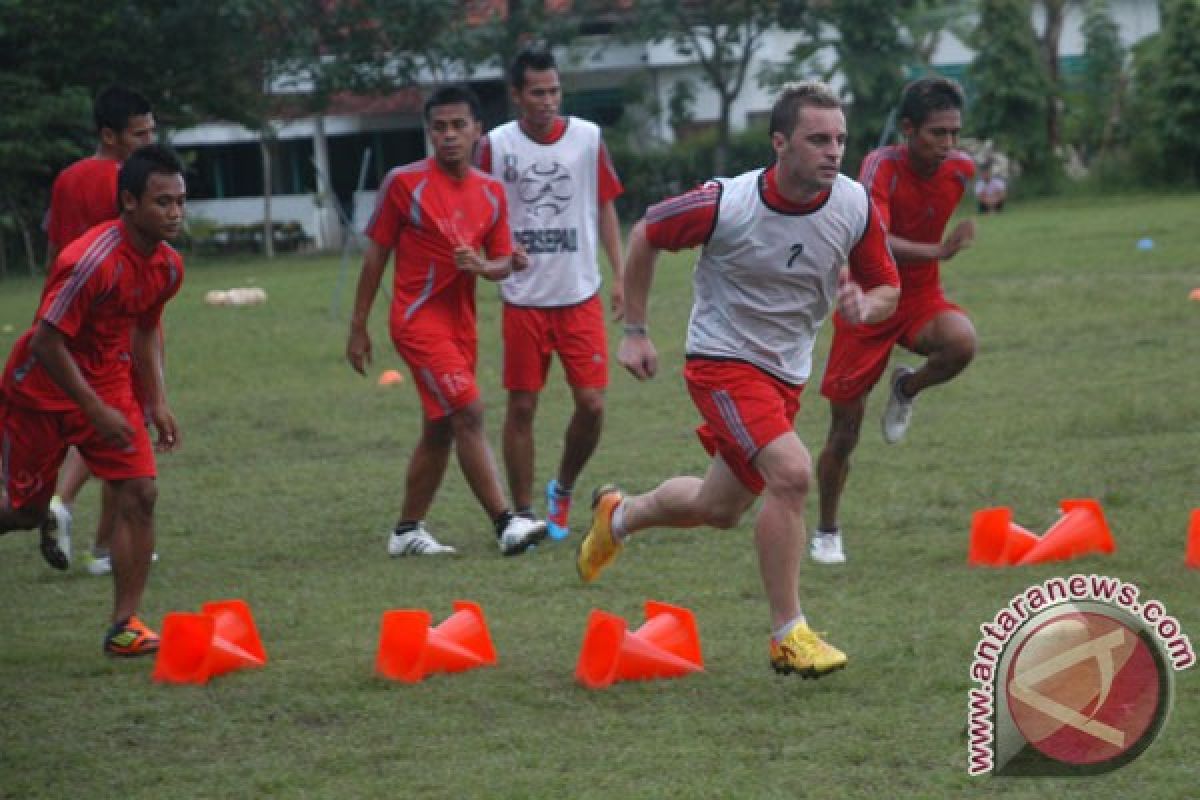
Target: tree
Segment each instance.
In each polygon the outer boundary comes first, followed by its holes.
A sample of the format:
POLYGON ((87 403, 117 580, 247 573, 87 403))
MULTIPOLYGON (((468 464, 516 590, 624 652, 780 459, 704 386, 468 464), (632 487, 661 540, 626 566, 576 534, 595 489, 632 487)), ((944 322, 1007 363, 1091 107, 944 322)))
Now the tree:
POLYGON ((12 227, 19 232, 30 267, 40 260, 33 244, 35 225, 46 208, 52 177, 67 164, 91 151, 95 145, 90 116, 90 98, 107 84, 124 83, 139 89, 154 102, 156 114, 166 126, 185 124, 210 115, 241 121, 261 94, 250 56, 254 53, 257 34, 246 11, 250 3, 237 0, 197 3, 186 0, 136 0, 99 4, 77 2, 45 3, 0 0, 0 87, 6 102, 0 126, 0 202, 12 227))
POLYGON ((765 76, 772 85, 779 86, 799 70, 816 69, 827 82, 839 73, 844 81, 843 92, 849 102, 851 136, 845 162, 854 167, 866 152, 878 145, 907 76, 907 69, 917 58, 913 43, 902 38, 899 18, 912 4, 903 0, 841 0, 811 5, 811 12, 786 21, 808 34, 807 40, 797 45, 790 53, 791 63, 782 69, 769 71, 765 76), (836 55, 832 64, 820 63, 818 52, 830 47, 836 55))
POLYGON ((1045 124, 1030 124, 1035 120, 1043 120, 1047 85, 1032 26, 1030 0, 982 0, 979 24, 971 38, 977 54, 967 71, 977 91, 970 118, 972 129, 981 137, 994 139, 998 147, 1013 157, 1029 175, 1045 175, 1052 160, 1048 152, 1045 124))
POLYGON ((1047 144, 1052 151, 1056 151, 1060 143, 1060 120, 1062 103, 1059 59, 1061 38, 1068 0, 1041 0, 1045 16, 1044 30, 1038 40, 1042 55, 1046 78, 1045 118, 1047 144))
POLYGON ((1085 160, 1089 162, 1101 157, 1111 146, 1121 111, 1123 90, 1125 85, 1124 66, 1125 53, 1120 41, 1118 28, 1111 16, 1108 0, 1090 0, 1085 8, 1082 28, 1084 47, 1085 68, 1077 102, 1069 115, 1074 132, 1073 139, 1079 146, 1085 160))
POLYGON ((1163 14, 1161 63, 1153 89, 1158 101, 1163 156, 1170 172, 1200 184, 1200 117, 1200 0, 1164 0, 1162 7, 1163 14))
POLYGON ((716 93, 718 102, 717 145, 714 155, 713 173, 724 174, 730 145, 732 107, 744 87, 752 59, 767 32, 778 23, 782 4, 790 6, 793 13, 807 5, 801 0, 788 0, 787 4, 776 0, 640 0, 637 5, 636 22, 631 32, 646 42, 671 41, 679 53, 698 61, 705 83, 716 93))

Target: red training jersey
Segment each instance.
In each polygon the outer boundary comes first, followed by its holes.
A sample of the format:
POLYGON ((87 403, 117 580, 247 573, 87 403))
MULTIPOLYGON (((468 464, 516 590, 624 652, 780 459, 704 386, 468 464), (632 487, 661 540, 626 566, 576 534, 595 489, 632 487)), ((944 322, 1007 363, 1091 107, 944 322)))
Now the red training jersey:
MULTIPOLYGON (((907 145, 893 145, 874 150, 864 158, 859 181, 867 187, 889 233, 903 239, 926 244, 940 243, 949 219, 958 205, 975 170, 973 159, 962 151, 953 151, 932 176, 926 177, 916 172, 911 165, 907 145)), ((940 287, 938 260, 900 263, 902 298, 910 298, 915 291, 940 287)))
POLYGON ((129 241, 123 221, 117 220, 94 227, 69 245, 58 257, 45 284, 34 324, 15 344, 3 374, 2 385, 6 400, 20 406, 47 411, 71 410, 77 406, 35 358, 29 344, 40 320, 52 325, 64 335, 68 352, 93 390, 104 399, 128 397, 132 390, 131 332, 134 325, 147 331, 158 327, 165 303, 178 292, 183 280, 183 262, 178 252, 162 241, 149 256, 141 253, 129 241))
MULTIPOLYGON (((601 137, 597 162, 597 205, 601 206, 621 195, 625 191, 606 147, 601 137)), ((484 173, 492 174, 492 150, 489 138, 485 135, 480 141, 476 155, 476 162, 484 173)), ((554 144, 565 134, 568 126, 568 118, 558 117, 555 121, 549 137, 544 140, 535 138, 522 128, 530 138, 544 145, 554 144)))
POLYGON ((62 171, 53 182, 50 206, 44 221, 44 229, 50 243, 60 251, 77 238, 96 225, 115 219, 119 216, 117 193, 117 181, 120 163, 116 160, 94 156, 77 161, 62 171))
MULTIPOLYGON (((716 225, 721 191, 719 183, 709 182, 684 194, 664 200, 650 207, 645 214, 645 231, 648 242, 656 248, 672 251, 706 245, 716 225)), ((871 201, 869 211, 870 217, 863 235, 850 252, 849 265, 854 279, 865 291, 881 285, 897 285, 896 270, 879 212, 871 201)), ((760 199, 770 208, 789 214, 805 214, 822 209, 829 197, 829 191, 824 191, 808 204, 795 204, 779 192, 774 164, 764 172, 760 182, 760 199)))
POLYGON ((499 182, 473 167, 461 180, 448 175, 432 157, 389 171, 379 190, 374 211, 365 232, 378 245, 395 251, 394 286, 391 313, 392 334, 404 328, 418 311, 446 315, 453 323, 475 327, 474 274, 457 269, 453 255, 454 249, 461 244, 477 251, 482 248, 490 260, 512 254, 512 244, 504 189, 499 182))

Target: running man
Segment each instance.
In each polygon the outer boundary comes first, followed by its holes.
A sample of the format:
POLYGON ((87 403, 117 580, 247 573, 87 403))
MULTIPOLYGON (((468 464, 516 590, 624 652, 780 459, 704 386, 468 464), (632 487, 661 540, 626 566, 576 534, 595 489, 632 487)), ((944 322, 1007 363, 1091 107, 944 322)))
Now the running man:
POLYGON ((864 159, 860 179, 868 189, 888 231, 888 243, 900 268, 902 294, 896 313, 878 325, 854 325, 835 314, 834 336, 821 390, 831 405, 831 422, 827 440, 818 460, 819 524, 811 543, 810 556, 819 563, 840 564, 846 560, 839 520, 840 502, 849 472, 850 457, 857 444, 868 395, 885 371, 891 352, 897 344, 927 359, 918 370, 897 365, 888 382, 888 400, 882 420, 883 438, 889 444, 900 440, 909 426, 916 396, 925 389, 948 381, 965 369, 976 352, 976 333, 966 313, 943 295, 938 265, 971 244, 975 233, 974 220, 963 220, 943 239, 945 229, 975 171, 971 157, 955 149, 962 123, 963 93, 956 83, 944 78, 922 78, 905 87, 898 114, 905 143, 874 150, 864 159))
MULTIPOLYGON (((155 141, 156 125, 149 102, 140 93, 121 86, 111 86, 98 93, 93 105, 93 119, 97 136, 97 148, 94 155, 75 162, 58 174, 52 187, 51 202, 44 223, 48 241, 46 273, 52 273, 56 258, 70 243, 97 225, 118 218, 117 177, 120 166, 134 150, 155 141)), ((71 533, 75 500, 90 475, 78 452, 71 447, 61 468, 57 489, 43 527, 41 549, 48 563, 59 569, 68 569, 72 558, 71 533)), ((111 572, 109 545, 114 521, 112 499, 106 482, 101 503, 101 515, 87 567, 92 574, 101 575, 111 572)))
POLYGON ((366 324, 391 252, 396 251, 389 328, 394 347, 411 370, 424 410, 422 433, 409 461, 400 517, 388 541, 391 556, 454 554, 455 548, 438 542, 423 522, 445 474, 452 448, 475 496, 492 521, 500 550, 505 555, 518 555, 546 537, 546 524, 512 514, 507 506, 483 425, 484 407, 476 381, 477 339, 475 301, 476 277, 499 282, 511 273, 512 244, 503 186, 472 166, 471 157, 481 133, 479 103, 470 89, 453 86, 438 89, 425 104, 424 116, 434 156, 391 170, 380 187, 376 207, 366 231, 370 240, 359 278, 345 355, 353 368, 363 375, 373 352, 366 324))
POLYGON ((623 191, 597 126, 583 119, 560 116, 562 92, 555 58, 547 50, 523 49, 510 68, 510 94, 519 118, 494 129, 480 142, 479 166, 505 185, 516 247, 514 259, 529 266, 502 282, 504 352, 503 379, 509 397, 503 435, 503 454, 515 512, 531 518, 535 462, 534 417, 553 353, 557 353, 573 395, 574 411, 566 429, 558 471, 546 486, 547 524, 552 539, 569 536, 569 511, 574 484, 596 448, 601 433, 608 380, 608 353, 604 311, 599 295, 601 277, 596 261, 598 239, 612 268, 610 307, 616 319, 621 319, 623 268, 619 223, 613 200, 623 191))
POLYGON ((844 667, 848 658, 809 628, 799 602, 799 568, 805 548, 804 508, 811 479, 811 456, 793 428, 802 390, 810 375, 813 346, 818 328, 835 304, 848 321, 873 324, 887 317, 897 304, 899 276, 886 245, 886 234, 863 186, 838 173, 847 139, 845 119, 837 96, 823 83, 808 82, 786 86, 772 109, 770 128, 775 164, 731 179, 714 180, 693 191, 652 206, 631 232, 625 284, 626 323, 617 358, 637 379, 646 380, 658 372, 657 354, 647 328, 647 302, 658 251, 704 246, 694 271, 694 301, 687 332, 685 382, 704 422, 697 431, 712 460, 705 477, 672 477, 647 494, 628 497, 611 485, 594 492, 592 525, 580 546, 577 567, 582 580, 590 583, 618 555, 629 535, 653 527, 732 529, 761 493, 766 495, 755 522, 755 544, 771 618, 770 663, 777 672, 816 677, 844 667))
POLYGON ((182 166, 174 154, 153 144, 136 150, 125 163, 118 178, 120 219, 94 228, 67 246, 58 258, 44 290, 33 327, 16 342, 3 373, 0 412, 0 450, 7 498, 0 510, 0 533, 41 526, 45 520, 59 469, 70 446, 75 446, 90 471, 110 486, 115 519, 111 548, 115 589, 112 622, 102 647, 109 655, 134 656, 156 652, 159 637, 137 617, 154 549, 154 512, 157 496, 155 450, 171 451, 180 445, 180 433, 162 386, 160 341, 157 331, 165 304, 178 292, 183 280, 183 259, 166 243, 181 232, 186 195, 182 166), (143 417, 143 407, 134 396, 132 369, 136 371, 158 440, 152 445, 143 417))

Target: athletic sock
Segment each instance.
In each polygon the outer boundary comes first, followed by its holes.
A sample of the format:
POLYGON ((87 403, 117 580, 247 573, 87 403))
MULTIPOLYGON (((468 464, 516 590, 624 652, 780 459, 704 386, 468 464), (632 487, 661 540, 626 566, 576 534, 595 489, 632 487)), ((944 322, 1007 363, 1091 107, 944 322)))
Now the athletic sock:
POLYGON ((568 487, 556 480, 555 482, 554 493, 559 497, 566 498, 570 498, 573 491, 573 487, 568 487))
POLYGON ((816 536, 840 535, 840 527, 836 527, 829 529, 818 527, 814 532, 816 536))
POLYGON ((534 511, 531 506, 525 506, 516 509, 514 513, 517 516, 532 520, 536 519, 534 511))
POLYGON ((618 543, 622 543, 628 534, 625 528, 624 521, 625 502, 622 500, 614 511, 611 520, 611 525, 610 527, 614 541, 618 543))
POLYGON ((394 534, 401 535, 412 532, 418 529, 421 524, 421 520, 399 520, 394 529, 394 534))
POLYGON ((497 538, 501 537, 504 531, 515 517, 508 509, 501 512, 494 518, 493 522, 497 538))
POLYGON ((783 641, 797 625, 806 623, 806 619, 803 612, 774 631, 771 638, 777 643, 783 641))

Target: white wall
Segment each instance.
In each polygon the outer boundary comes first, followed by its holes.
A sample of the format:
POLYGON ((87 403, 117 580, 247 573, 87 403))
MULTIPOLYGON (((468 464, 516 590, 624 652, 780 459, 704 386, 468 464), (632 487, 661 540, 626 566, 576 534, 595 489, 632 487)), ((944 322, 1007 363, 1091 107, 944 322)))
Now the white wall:
MULTIPOLYGON (((224 225, 248 225, 261 222, 263 218, 263 199, 258 197, 205 200, 189 200, 187 205, 189 217, 203 217, 224 225)), ((317 247, 323 249, 337 244, 323 240, 320 222, 320 210, 314 194, 273 196, 271 201, 272 217, 275 223, 298 222, 303 226, 305 233, 313 238, 317 247)))

